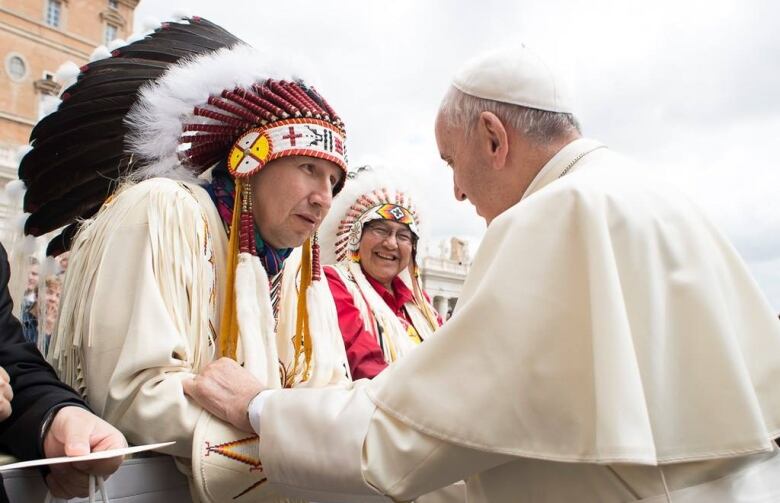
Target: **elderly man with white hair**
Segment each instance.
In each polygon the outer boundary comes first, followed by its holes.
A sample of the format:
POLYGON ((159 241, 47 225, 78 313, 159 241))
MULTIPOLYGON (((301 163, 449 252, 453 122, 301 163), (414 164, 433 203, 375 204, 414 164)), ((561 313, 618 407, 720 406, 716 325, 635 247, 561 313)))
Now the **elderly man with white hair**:
POLYGON ((260 454, 268 481, 288 492, 322 501, 406 501, 462 478, 467 482, 468 502, 780 502, 780 457, 772 441, 780 432, 780 324, 732 246, 695 206, 671 188, 646 176, 629 161, 598 142, 583 138, 559 78, 537 55, 525 48, 482 55, 459 71, 436 119, 436 137, 441 156, 452 168, 456 198, 470 201, 489 226, 453 316, 437 335, 375 378, 342 388, 260 391, 265 384, 238 379, 243 370, 219 361, 200 375, 192 394, 210 410, 246 409, 253 429, 260 434, 260 454), (214 382, 243 382, 242 386, 209 391, 214 382))

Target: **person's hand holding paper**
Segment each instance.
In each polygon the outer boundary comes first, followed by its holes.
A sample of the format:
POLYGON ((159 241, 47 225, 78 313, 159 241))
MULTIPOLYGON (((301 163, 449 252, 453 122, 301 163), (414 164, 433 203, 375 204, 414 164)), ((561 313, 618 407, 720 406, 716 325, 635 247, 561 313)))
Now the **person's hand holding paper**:
MULTIPOLYGON (((84 408, 69 405, 57 411, 44 438, 44 453, 47 458, 66 456, 79 456, 101 451, 120 448, 127 446, 125 438, 117 429, 84 408)), ((103 459, 51 465, 51 472, 47 475, 46 480, 52 494, 58 497, 71 498, 75 496, 86 496, 89 486, 89 475, 106 477, 116 471, 123 461, 123 456, 103 459)))

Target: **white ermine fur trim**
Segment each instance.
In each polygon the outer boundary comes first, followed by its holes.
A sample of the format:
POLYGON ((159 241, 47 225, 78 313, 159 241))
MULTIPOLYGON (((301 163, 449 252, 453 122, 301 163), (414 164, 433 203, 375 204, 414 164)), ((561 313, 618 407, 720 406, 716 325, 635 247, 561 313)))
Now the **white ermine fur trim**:
POLYGON ((111 57, 111 53, 107 47, 103 45, 99 45, 101 46, 96 47, 94 51, 90 54, 89 62, 93 62, 111 57))
POLYGON ((344 347, 340 329, 337 322, 339 316, 330 308, 335 307, 327 282, 323 276, 322 280, 313 282, 307 289, 306 293, 309 329, 312 345, 312 366, 309 379, 299 384, 300 387, 321 387, 333 382, 336 373, 346 372, 349 376, 348 367, 338 368, 341 354, 334 349, 344 347))
POLYGON ((398 192, 404 193, 404 200, 412 202, 406 206, 415 216, 418 231, 423 234, 419 209, 417 204, 418 200, 414 192, 409 190, 409 184, 400 179, 389 167, 372 168, 368 170, 362 171, 353 179, 347 180, 342 191, 333 199, 331 207, 318 232, 321 250, 321 264, 334 264, 338 262, 335 252, 338 229, 342 221, 346 218, 351 207, 362 195, 370 193, 385 188, 393 203, 398 192))
POLYGON ((70 86, 76 79, 80 72, 79 67, 74 61, 68 61, 59 66, 55 74, 55 81, 61 84, 64 89, 70 86))
POLYGON ((174 168, 180 166, 177 154, 183 123, 210 123, 214 121, 203 117, 194 117, 195 106, 204 106, 209 96, 238 86, 246 87, 269 78, 280 79, 300 78, 299 74, 291 69, 289 64, 243 44, 239 44, 231 48, 227 48, 186 60, 170 68, 158 79, 143 86, 139 92, 139 98, 125 119, 128 126, 127 143, 129 149, 144 166, 137 172, 136 177, 141 179, 159 176, 172 177, 174 168))
POLYGON ((260 262, 258 257, 245 253, 240 253, 235 273, 235 298, 239 329, 239 338, 245 367, 270 388, 277 389, 281 388, 278 359, 274 329, 274 321, 268 286, 268 277, 260 262))
MULTIPOLYGON (((21 180, 16 179, 9 182, 4 187, 6 196, 8 197, 9 201, 15 203, 19 203, 22 199, 26 191, 26 187, 25 183, 21 180)), ((30 214, 25 214, 28 216, 30 214)))
MULTIPOLYGON (((355 281, 356 286, 361 292, 374 316, 385 331, 383 337, 384 344, 382 348, 386 362, 390 363, 395 360, 404 356, 415 349, 416 345, 411 340, 405 328, 399 321, 396 315, 382 298, 370 284, 363 273, 358 263, 348 262, 347 267, 355 281)), ((419 332, 423 327, 415 327, 419 332)))

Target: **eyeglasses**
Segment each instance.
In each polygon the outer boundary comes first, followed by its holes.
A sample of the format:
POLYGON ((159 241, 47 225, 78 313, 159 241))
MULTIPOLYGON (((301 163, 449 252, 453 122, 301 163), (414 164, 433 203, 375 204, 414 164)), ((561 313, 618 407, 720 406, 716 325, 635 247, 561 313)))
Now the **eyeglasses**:
POLYGON ((383 241, 394 235, 396 242, 400 244, 412 245, 414 242, 414 236, 412 232, 405 228, 400 228, 393 230, 390 226, 379 224, 372 224, 364 228, 364 230, 371 233, 375 236, 383 241))

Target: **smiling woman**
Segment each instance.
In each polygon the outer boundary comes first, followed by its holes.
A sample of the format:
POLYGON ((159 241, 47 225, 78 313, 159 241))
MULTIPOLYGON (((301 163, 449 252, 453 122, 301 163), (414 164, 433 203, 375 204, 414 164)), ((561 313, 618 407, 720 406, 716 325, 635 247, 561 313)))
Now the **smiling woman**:
POLYGON ((325 221, 321 233, 324 263, 334 264, 323 268, 337 307, 340 327, 353 379, 375 376, 390 363, 408 352, 432 334, 440 326, 440 321, 420 285, 416 256, 416 245, 420 235, 418 210, 407 192, 397 188, 389 171, 360 168, 333 203, 334 207, 325 221))

